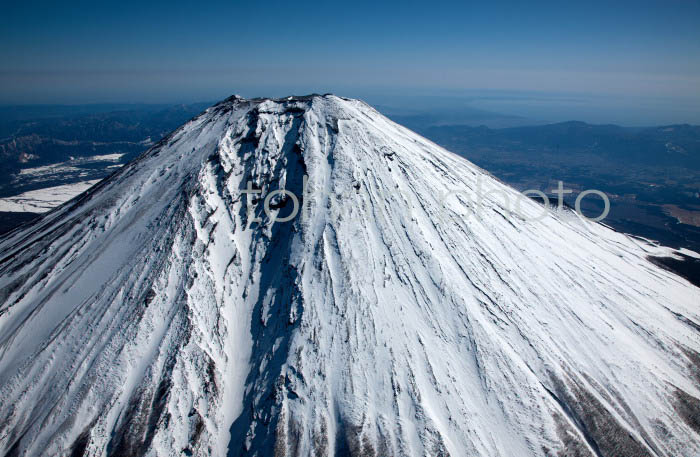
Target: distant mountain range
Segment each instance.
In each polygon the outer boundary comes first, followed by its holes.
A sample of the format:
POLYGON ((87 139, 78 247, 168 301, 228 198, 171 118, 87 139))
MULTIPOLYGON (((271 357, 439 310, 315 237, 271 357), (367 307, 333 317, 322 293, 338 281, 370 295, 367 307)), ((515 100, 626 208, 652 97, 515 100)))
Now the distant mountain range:
POLYGON ((674 125, 642 128, 624 127, 613 125, 594 125, 578 121, 571 121, 552 124, 494 129, 483 127, 457 126, 437 126, 421 127, 414 124, 412 127, 434 138, 460 140, 466 146, 496 148, 506 150, 519 147, 534 152, 589 153, 617 161, 622 161, 634 165, 644 165, 693 168, 700 169, 700 126, 687 125, 674 125))

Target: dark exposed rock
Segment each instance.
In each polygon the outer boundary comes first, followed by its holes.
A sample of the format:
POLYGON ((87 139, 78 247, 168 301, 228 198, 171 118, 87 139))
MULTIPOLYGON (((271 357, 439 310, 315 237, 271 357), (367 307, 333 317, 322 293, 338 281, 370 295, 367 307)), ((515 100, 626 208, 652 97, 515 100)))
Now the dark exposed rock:
POLYGON ((680 417, 696 432, 700 434, 700 400, 680 389, 676 388, 675 391, 675 395, 677 400, 676 409, 680 417))
POLYGON ((610 411, 589 391, 579 383, 568 377, 564 380, 551 375, 554 392, 550 392, 585 438, 591 448, 597 456, 634 457, 652 457, 653 455, 648 448, 638 441, 627 428, 618 422, 610 411))

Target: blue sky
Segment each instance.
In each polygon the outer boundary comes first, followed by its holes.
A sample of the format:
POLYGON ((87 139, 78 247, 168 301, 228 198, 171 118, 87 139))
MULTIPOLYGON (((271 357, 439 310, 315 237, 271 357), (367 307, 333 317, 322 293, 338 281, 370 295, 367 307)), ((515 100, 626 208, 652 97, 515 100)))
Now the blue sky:
POLYGON ((370 97, 374 94, 412 94, 511 93, 596 99, 621 101, 619 108, 637 98, 673 116, 700 123, 700 1, 669 0, 662 2, 439 2, 215 2, 73 2, 69 5, 28 1, 4 5, 0 21, 0 103, 170 102, 220 99, 232 93, 247 95, 282 95, 290 93, 327 92, 370 97))

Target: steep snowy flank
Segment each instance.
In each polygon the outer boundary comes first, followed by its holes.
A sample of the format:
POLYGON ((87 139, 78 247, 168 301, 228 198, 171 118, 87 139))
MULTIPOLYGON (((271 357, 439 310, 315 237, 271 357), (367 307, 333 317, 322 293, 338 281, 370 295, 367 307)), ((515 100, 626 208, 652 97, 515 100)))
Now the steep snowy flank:
POLYGON ((297 456, 700 456, 700 289, 647 261, 647 254, 672 254, 566 212, 551 211, 525 198, 513 209, 518 194, 477 167, 384 118, 364 103, 328 95, 271 100, 245 100, 233 97, 207 110, 106 180, 37 221, 0 239, 0 455, 297 456), (280 188, 299 196, 300 213, 288 223, 270 220, 288 215, 296 202, 280 188), (249 184, 261 194, 244 194, 249 184))

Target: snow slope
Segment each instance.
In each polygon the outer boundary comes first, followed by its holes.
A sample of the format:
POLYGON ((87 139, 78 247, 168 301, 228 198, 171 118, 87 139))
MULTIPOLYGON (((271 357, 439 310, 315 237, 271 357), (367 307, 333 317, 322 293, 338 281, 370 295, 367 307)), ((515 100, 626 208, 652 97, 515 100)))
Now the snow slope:
POLYGON ((26 212, 43 213, 71 199, 93 186, 98 180, 88 180, 30 191, 12 197, 0 198, 0 211, 9 212, 26 212))
POLYGON ((503 456, 696 456, 700 454, 700 289, 647 261, 648 254, 673 255, 670 250, 643 243, 567 212, 550 211, 525 198, 510 215, 505 201, 519 195, 480 169, 385 118, 366 104, 329 95, 269 100, 231 98, 207 110, 109 178, 39 220, 0 239, 0 455, 224 455, 503 456), (272 216, 265 215, 263 200, 273 190, 285 188, 301 198, 301 212, 293 221, 270 223, 270 217, 286 215, 294 200, 277 195, 270 202, 272 216), (263 190, 255 204, 241 192, 250 182, 263 190))

